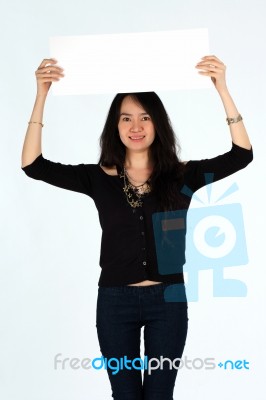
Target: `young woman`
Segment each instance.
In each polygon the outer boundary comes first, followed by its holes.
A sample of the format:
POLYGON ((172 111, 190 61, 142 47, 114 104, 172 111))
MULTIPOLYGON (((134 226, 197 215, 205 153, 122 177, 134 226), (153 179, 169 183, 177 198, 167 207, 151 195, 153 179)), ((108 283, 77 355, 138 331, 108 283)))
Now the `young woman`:
MULTIPOLYGON (((162 241, 167 242, 167 228, 154 225, 154 217, 162 212, 188 209, 191 198, 184 193, 183 187, 189 187, 192 193, 205 185, 204 173, 213 173, 213 182, 223 178, 247 166, 253 157, 251 145, 241 117, 227 89, 225 76, 226 66, 216 56, 204 56, 196 66, 200 74, 211 78, 224 106, 232 139, 232 147, 228 152, 211 159, 181 162, 178 157, 176 140, 169 118, 159 97, 153 92, 117 94, 112 103, 101 137, 101 154, 98 164, 65 165, 45 159, 42 154, 41 133, 44 106, 51 84, 63 78, 63 71, 54 59, 45 59, 36 71, 37 83, 37 96, 23 146, 22 157, 22 168, 28 176, 62 188, 86 194, 93 199, 98 210, 102 233, 100 264, 102 269, 99 282, 96 317, 96 324, 101 352, 106 360, 120 360, 120 371, 115 374, 111 363, 107 364, 113 399, 118 400, 172 400, 179 360, 182 356, 187 334, 187 302, 182 269, 179 265, 176 270, 166 270, 161 259, 159 268, 158 254, 162 255, 155 240, 155 230, 162 230, 162 241), (144 327, 144 342, 146 361, 152 361, 150 370, 141 363, 140 356, 141 327, 144 327), (178 288, 180 297, 166 300, 165 293, 172 288, 178 288), (144 368, 143 383, 141 368, 144 368), (168 362, 176 360, 174 366, 168 362), (164 362, 158 365, 163 356, 164 362)), ((182 242, 178 248, 181 254, 171 264, 178 264, 177 260, 184 259, 185 246, 182 242)))

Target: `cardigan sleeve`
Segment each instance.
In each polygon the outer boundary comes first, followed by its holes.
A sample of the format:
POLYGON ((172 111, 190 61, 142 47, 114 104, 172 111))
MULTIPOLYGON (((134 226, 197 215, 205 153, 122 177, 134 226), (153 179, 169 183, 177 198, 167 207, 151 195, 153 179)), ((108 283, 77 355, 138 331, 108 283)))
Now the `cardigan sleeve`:
POLYGON ((21 168, 25 173, 28 177, 38 180, 40 180, 57 187, 85 194, 92 197, 92 186, 89 172, 90 164, 80 164, 76 165, 66 164, 51 161, 43 157, 42 152, 32 163, 26 166, 21 168))
POLYGON ((253 149, 246 149, 237 145, 233 141, 231 150, 223 154, 210 159, 194 160, 188 161, 186 165, 185 178, 185 185, 194 192, 207 184, 218 181, 244 168, 253 160, 253 149))

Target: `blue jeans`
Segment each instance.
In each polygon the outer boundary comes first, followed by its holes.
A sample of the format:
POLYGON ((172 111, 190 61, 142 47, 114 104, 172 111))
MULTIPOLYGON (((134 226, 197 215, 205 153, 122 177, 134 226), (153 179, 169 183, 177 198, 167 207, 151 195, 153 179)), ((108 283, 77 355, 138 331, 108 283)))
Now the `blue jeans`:
MULTIPOLYGON (((112 358, 120 359, 126 356, 128 360, 140 359, 141 327, 144 327, 144 354, 148 359, 155 358, 159 360, 161 356, 173 360, 182 357, 186 340, 188 324, 187 309, 188 308, 184 284, 180 285, 184 293, 184 301, 165 301, 164 294, 165 288, 172 285, 163 283, 148 286, 133 286, 99 287, 98 292, 96 319, 96 325, 99 343, 102 356, 108 360, 112 358)), ((162 369, 156 360, 150 364, 158 368, 151 371, 144 367, 143 380, 142 384, 141 361, 135 363, 134 369, 121 368, 117 373, 107 365, 107 370, 112 390, 112 397, 116 400, 173 400, 173 393, 179 364, 177 359, 174 363, 175 369, 170 362, 164 361, 162 369)))

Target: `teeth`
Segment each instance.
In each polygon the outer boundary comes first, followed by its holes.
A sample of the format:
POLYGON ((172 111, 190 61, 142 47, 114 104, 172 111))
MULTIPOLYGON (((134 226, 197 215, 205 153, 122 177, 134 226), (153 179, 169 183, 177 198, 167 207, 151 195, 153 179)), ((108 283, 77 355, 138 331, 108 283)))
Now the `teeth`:
POLYGON ((133 140, 143 139, 144 137, 145 136, 133 137, 131 136, 130 138, 133 140))

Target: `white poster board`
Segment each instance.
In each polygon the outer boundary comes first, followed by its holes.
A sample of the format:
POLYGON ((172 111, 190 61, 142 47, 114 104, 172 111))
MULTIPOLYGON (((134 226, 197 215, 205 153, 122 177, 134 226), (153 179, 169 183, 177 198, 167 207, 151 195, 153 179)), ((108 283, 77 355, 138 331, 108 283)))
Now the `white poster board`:
POLYGON ((207 88, 211 86, 210 80, 200 76, 195 68, 196 63, 204 56, 209 54, 208 29, 191 29, 189 30, 182 30, 155 32, 74 36, 59 36, 50 38, 50 48, 51 56, 57 59, 60 66, 64 67, 65 77, 53 87, 53 94, 58 95, 73 95, 107 93, 170 90, 207 88))

